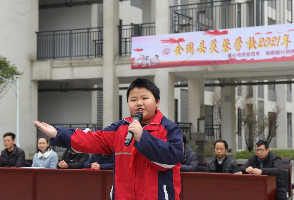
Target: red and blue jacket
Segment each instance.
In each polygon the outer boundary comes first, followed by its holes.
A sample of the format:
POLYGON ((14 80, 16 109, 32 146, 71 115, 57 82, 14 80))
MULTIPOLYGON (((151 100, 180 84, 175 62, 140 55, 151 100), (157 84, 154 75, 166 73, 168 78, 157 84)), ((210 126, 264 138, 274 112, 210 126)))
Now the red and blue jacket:
POLYGON ((133 140, 129 146, 124 145, 126 137, 128 133, 127 128, 134 118, 130 117, 114 123, 106 128, 92 132, 90 130, 72 129, 68 129, 56 127, 58 133, 55 139, 51 139, 50 145, 59 146, 75 149, 74 150, 86 153, 115 155, 114 160, 114 178, 112 199, 123 200, 180 200, 179 196, 181 188, 180 179, 180 162, 183 158, 183 148, 182 133, 180 129, 176 124, 169 120, 157 109, 155 116, 150 123, 144 126, 142 135, 139 142, 133 140))

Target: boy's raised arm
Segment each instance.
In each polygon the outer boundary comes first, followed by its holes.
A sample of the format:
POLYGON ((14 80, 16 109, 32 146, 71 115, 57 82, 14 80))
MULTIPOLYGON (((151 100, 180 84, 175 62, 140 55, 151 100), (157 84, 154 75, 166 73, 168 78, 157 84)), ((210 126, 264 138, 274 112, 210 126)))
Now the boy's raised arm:
POLYGON ((116 134, 117 129, 119 126, 118 122, 109 126, 102 130, 98 130, 93 132, 89 129, 81 130, 83 129, 78 129, 70 128, 70 129, 59 127, 54 128, 54 127, 50 125, 43 122, 35 121, 35 125, 44 133, 50 137, 51 137, 50 144, 53 146, 58 146, 67 148, 71 148, 77 151, 85 153, 102 154, 112 154, 114 138, 116 134))

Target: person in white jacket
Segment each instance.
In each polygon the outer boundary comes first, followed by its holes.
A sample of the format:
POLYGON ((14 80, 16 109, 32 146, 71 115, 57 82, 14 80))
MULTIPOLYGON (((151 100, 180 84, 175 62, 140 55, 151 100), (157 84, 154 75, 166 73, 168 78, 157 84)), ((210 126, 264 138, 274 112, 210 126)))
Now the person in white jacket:
POLYGON ((56 153, 50 148, 48 139, 46 138, 39 138, 38 141, 38 152, 34 155, 32 167, 37 167, 52 168, 56 169, 56 166, 58 162, 58 157, 56 153))

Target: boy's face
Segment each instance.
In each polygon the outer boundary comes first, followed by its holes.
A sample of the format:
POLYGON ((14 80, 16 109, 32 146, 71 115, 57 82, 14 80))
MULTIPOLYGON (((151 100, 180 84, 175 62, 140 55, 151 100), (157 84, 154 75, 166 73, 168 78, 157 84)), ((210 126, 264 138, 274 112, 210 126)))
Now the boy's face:
POLYGON ((147 124, 152 120, 155 115, 155 111, 156 109, 159 105, 160 101, 156 102, 155 98, 151 92, 145 88, 135 88, 130 91, 128 99, 128 104, 131 115, 134 116, 136 112, 141 112, 143 115, 143 120, 140 122, 143 124, 147 124))

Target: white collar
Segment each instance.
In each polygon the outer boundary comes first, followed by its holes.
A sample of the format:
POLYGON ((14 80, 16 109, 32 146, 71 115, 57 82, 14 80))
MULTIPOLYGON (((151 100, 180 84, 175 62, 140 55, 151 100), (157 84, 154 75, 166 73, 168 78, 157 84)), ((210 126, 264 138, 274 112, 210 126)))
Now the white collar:
POLYGON ((38 154, 38 158, 45 157, 43 158, 48 158, 52 151, 52 149, 49 150, 48 149, 45 153, 41 153, 39 150, 38 154))

